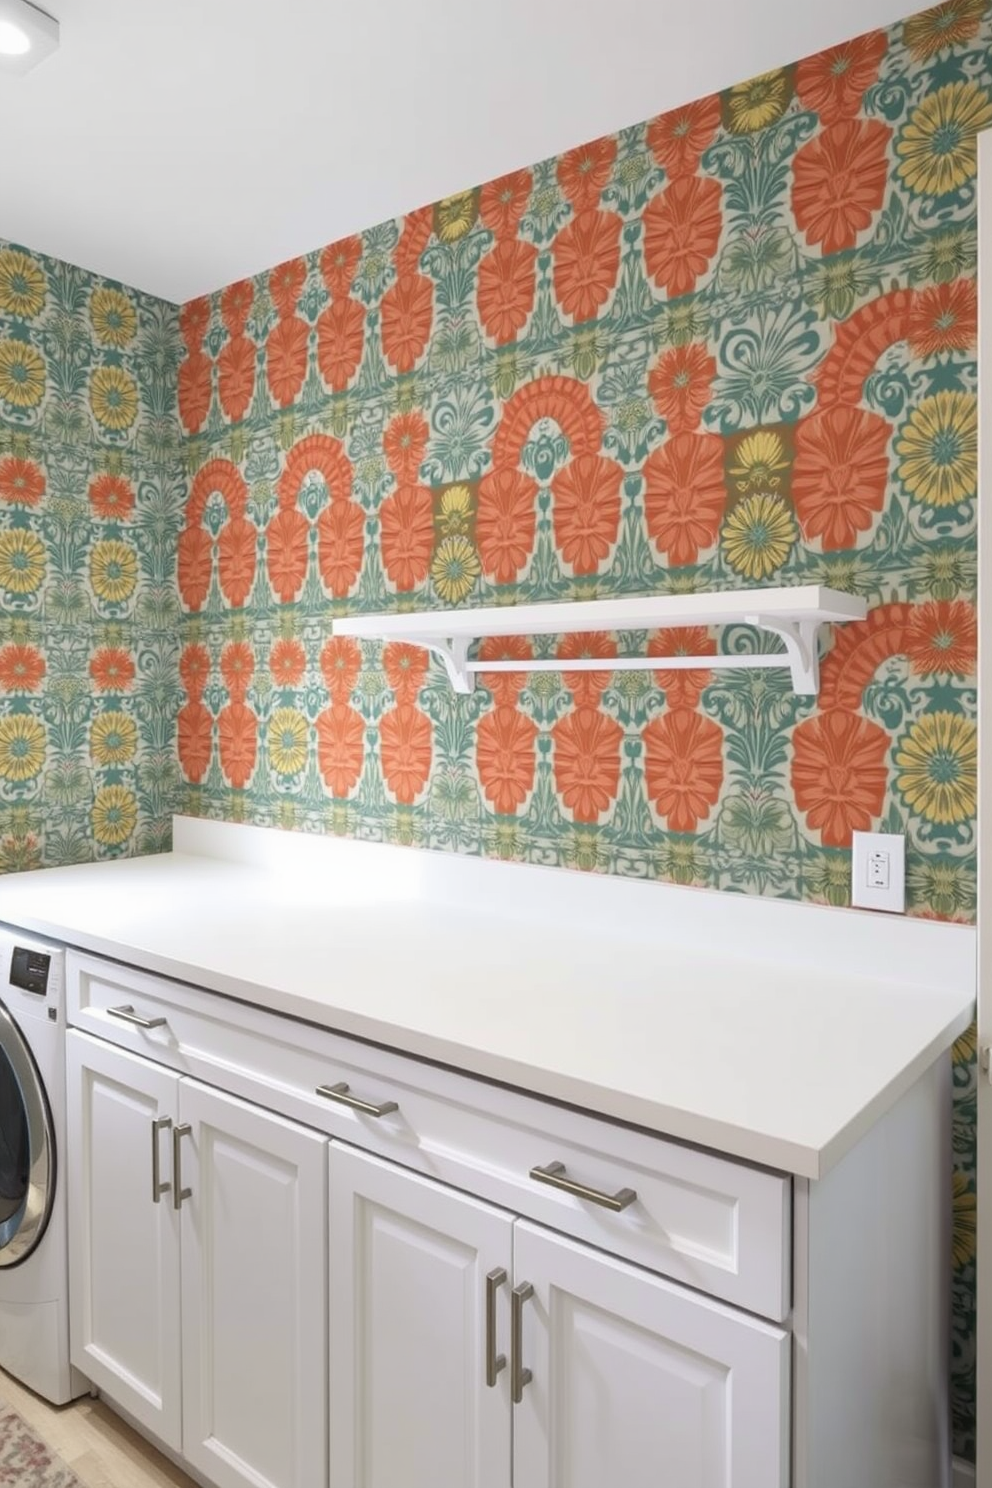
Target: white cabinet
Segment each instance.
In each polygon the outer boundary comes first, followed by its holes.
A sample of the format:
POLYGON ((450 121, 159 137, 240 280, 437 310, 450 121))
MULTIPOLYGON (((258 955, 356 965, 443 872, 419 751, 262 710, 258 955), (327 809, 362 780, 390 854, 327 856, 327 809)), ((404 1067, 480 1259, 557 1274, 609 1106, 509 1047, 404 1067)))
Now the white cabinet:
POLYGON ((326 1140, 322 1135, 74 1031, 68 1037, 72 1359, 107 1394, 220 1488, 313 1488, 326 1480, 326 1140))
POLYGON ((662 1480, 686 1488, 787 1488, 789 1337, 785 1331, 381 1160, 334 1143, 330 1150, 331 1488, 529 1488, 654 1488, 662 1480))

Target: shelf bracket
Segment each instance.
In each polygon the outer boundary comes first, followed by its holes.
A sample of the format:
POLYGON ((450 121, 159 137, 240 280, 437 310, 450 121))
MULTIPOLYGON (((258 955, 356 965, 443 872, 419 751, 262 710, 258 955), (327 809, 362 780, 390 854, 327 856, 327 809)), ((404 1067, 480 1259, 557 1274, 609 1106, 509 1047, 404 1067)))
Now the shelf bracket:
POLYGON ((450 639, 438 638, 426 638, 419 642, 443 663, 449 681, 454 692, 461 695, 471 694, 475 688, 473 671, 468 666, 469 637, 455 637, 450 639))
POLYGON ((786 621, 755 614, 745 615, 745 622, 767 632, 778 636, 784 643, 792 678, 793 691, 799 695, 815 696, 819 690, 819 658, 818 639, 819 621, 786 621))

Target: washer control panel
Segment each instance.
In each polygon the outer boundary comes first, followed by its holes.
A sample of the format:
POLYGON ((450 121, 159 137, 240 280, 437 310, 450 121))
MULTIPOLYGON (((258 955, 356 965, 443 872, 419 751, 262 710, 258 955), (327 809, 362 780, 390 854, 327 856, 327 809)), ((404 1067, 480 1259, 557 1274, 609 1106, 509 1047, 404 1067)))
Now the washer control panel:
POLYGON ((44 997, 47 991, 51 962, 51 955, 32 948, 15 945, 12 951, 9 978, 10 985, 44 997))

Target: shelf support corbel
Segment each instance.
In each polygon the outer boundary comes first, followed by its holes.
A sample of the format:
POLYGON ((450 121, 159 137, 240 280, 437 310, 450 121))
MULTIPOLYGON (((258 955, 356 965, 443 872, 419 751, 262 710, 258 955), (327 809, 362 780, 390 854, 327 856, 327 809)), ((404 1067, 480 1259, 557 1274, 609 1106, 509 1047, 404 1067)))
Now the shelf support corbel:
POLYGON ((442 662, 451 686, 454 692, 461 695, 471 694, 475 690, 474 670, 470 670, 467 664, 470 640, 466 637, 454 637, 449 639, 439 638, 426 638, 419 642, 442 662))
POLYGON ((756 614, 745 615, 745 622, 780 638, 784 643, 791 673, 793 689, 797 695, 816 696, 819 690, 819 654, 818 641, 819 621, 794 621, 782 620, 756 614))

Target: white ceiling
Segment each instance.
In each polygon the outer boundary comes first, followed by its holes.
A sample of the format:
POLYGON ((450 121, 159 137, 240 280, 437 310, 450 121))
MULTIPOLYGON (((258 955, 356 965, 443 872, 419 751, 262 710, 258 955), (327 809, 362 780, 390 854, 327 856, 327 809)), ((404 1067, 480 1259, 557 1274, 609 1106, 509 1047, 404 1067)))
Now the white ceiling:
POLYGON ((183 301, 395 215, 900 17, 913 0, 350 0, 78 0, 46 0, 63 25, 60 51, 24 78, 0 74, 0 235, 174 301, 183 301))

